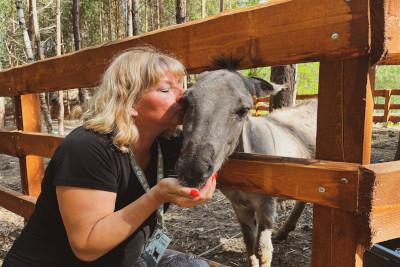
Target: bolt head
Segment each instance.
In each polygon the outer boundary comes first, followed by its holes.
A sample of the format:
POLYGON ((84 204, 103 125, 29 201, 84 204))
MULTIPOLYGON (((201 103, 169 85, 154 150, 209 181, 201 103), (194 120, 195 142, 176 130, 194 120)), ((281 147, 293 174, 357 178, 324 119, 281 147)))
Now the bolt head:
POLYGON ((348 182, 349 181, 345 178, 341 178, 341 183, 343 184, 347 184, 348 182))
POLYGON ((319 186, 318 191, 322 193, 326 191, 324 187, 320 187, 319 186))
POLYGON ((337 33, 333 33, 331 36, 332 39, 334 40, 339 38, 339 34, 337 33))

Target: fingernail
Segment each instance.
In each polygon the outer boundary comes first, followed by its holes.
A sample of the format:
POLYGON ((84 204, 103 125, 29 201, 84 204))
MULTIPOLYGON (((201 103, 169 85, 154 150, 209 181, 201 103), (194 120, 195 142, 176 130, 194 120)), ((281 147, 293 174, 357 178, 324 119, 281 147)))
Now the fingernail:
POLYGON ((214 183, 217 177, 217 173, 215 173, 212 175, 212 179, 214 183))
POLYGON ((200 193, 196 190, 191 190, 190 193, 191 196, 195 197, 199 197, 200 195, 200 193))

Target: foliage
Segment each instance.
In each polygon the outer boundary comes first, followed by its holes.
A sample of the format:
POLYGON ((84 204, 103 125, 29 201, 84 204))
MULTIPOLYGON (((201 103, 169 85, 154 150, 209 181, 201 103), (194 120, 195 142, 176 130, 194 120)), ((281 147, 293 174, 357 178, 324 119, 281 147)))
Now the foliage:
MULTIPOLYGON (((395 65, 387 66, 382 65, 376 67, 376 79, 375 86, 376 90, 395 89, 400 89, 400 66, 395 65)), ((391 98, 391 103, 400 104, 400 95, 392 95, 391 98)), ((382 97, 374 97, 374 103, 384 104, 386 98, 382 97)), ((383 110, 374 110, 374 113, 383 113, 383 110)), ((391 110, 391 113, 399 113, 400 110, 391 110)))
MULTIPOLYGON (((318 94, 319 68, 319 62, 315 62, 311 63, 298 64, 297 83, 297 94, 303 95, 310 94, 318 94)), ((271 72, 270 67, 264 67, 260 68, 249 69, 242 71, 242 74, 249 77, 255 77, 262 78, 266 80, 270 80, 270 76, 271 72)))
MULTIPOLYGON (((79 0, 80 6, 80 23, 82 48, 93 46, 127 37, 127 0, 79 0), (117 35, 117 27, 119 30, 117 35)), ((0 1, 0 62, 3 69, 13 66, 22 64, 27 60, 24 51, 22 35, 16 20, 16 16, 14 0, 0 1), (14 5, 14 22, 12 18, 12 9, 14 5), (13 24, 16 30, 13 34, 13 24)), ((156 29, 157 13, 155 9, 158 2, 160 9, 161 28, 175 24, 175 0, 139 0, 139 10, 141 22, 142 32, 151 31, 151 20, 155 21, 152 29, 156 29), (152 3, 154 11, 152 18, 149 11, 152 3), (146 19, 146 9, 148 14, 146 19)), ((55 0, 37 0, 37 6, 42 44, 42 48, 45 52, 46 57, 55 56, 55 0)), ((298 75, 297 94, 316 94, 318 90, 318 75, 319 63, 298 64, 298 75)), ((75 51, 72 22, 72 0, 61 0, 61 17, 63 44, 63 54, 75 51)), ((400 68, 396 66, 377 66, 376 89, 398 88, 397 83, 400 72, 400 68)), ((200 0, 186 0, 187 21, 201 19, 201 9, 200 0)), ((236 8, 254 5, 268 0, 224 0, 224 9, 236 8)), ((241 71, 244 75, 260 77, 269 80, 270 76, 270 67, 266 67, 241 71)), ((220 0, 207 0, 207 17, 219 13, 220 8, 220 0)), ((28 23, 27 9, 26 4, 24 10, 26 20, 28 23)), ((399 96, 395 96, 393 100, 398 101, 399 96)))

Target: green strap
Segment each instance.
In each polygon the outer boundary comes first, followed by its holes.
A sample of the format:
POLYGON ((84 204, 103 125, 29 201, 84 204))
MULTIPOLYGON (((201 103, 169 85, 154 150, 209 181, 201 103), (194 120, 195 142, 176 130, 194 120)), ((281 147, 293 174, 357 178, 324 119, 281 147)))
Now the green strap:
MULTIPOLYGON (((132 168, 134 171, 140 183, 145 191, 146 192, 150 191, 150 187, 147 179, 143 171, 137 162, 133 153, 130 149, 129 151, 130 161, 132 168)), ((158 146, 157 173, 157 183, 158 183, 163 179, 164 173, 163 162, 163 158, 161 148, 159 143, 157 142, 158 146)), ((164 224, 164 220, 163 216, 164 210, 164 204, 162 204, 158 207, 157 212, 157 216, 158 222, 162 225, 164 224)))

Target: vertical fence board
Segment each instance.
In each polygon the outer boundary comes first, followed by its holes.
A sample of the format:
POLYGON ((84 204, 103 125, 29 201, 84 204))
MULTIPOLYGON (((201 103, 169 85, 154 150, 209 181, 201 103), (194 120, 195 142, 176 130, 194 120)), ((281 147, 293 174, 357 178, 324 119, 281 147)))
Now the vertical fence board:
MULTIPOLYGON (((367 164, 370 159, 370 148, 372 121, 372 112, 373 104, 369 78, 370 72, 368 56, 352 60, 329 62, 321 62, 320 71, 318 119, 316 158, 367 164)), ((314 227, 312 244, 312 266, 362 266, 363 247, 359 244, 356 213, 314 205, 314 216, 313 223, 314 227)))
MULTIPOLYGON (((41 132, 41 122, 39 106, 39 98, 37 94, 29 94, 15 97, 15 106, 16 122, 18 130, 33 132, 41 132)), ((30 155, 30 156, 19 156, 20 162, 21 188, 23 193, 33 197, 38 197, 40 190, 40 186, 41 180, 44 174, 44 161, 43 157, 30 155)))

